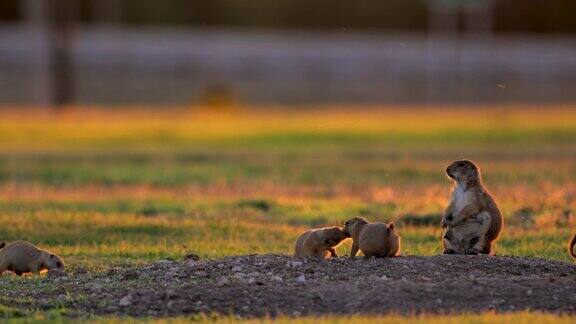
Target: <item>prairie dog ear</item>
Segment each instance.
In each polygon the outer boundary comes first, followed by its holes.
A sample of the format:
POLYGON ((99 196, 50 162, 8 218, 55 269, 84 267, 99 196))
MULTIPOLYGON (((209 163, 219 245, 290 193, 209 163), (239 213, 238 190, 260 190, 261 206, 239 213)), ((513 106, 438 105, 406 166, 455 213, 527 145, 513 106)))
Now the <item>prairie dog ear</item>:
POLYGON ((388 230, 391 231, 393 231, 395 228, 394 222, 389 222, 388 226, 388 230))

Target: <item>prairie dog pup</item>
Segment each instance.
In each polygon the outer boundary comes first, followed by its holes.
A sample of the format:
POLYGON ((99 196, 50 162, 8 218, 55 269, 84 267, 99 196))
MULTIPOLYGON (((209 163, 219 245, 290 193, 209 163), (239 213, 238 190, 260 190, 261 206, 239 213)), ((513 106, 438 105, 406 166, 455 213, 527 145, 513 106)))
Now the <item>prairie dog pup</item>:
POLYGON ((55 270, 64 271, 65 265, 60 257, 47 251, 39 249, 39 248, 32 244, 24 241, 18 241, 7 244, 3 243, 0 244, 0 274, 1 274, 8 270, 13 272, 18 275, 22 275, 24 273, 34 273, 36 274, 43 270, 55 270))
POLYGON ((295 243, 295 257, 318 257, 323 258, 334 257, 338 257, 338 256, 334 248, 344 240, 349 237, 340 227, 331 227, 330 228, 312 229, 305 232, 299 236, 295 243))
POLYGON ((492 242, 497 239, 501 231, 503 222, 501 213, 492 197, 483 186, 479 168, 472 162, 468 160, 457 160, 447 167, 446 173, 455 183, 450 198, 450 202, 444 213, 441 224, 446 229, 443 236, 444 254, 490 254, 492 242))
POLYGON ((575 253, 574 248, 576 244, 576 233, 571 240, 569 244, 569 251, 570 255, 574 258, 576 258, 576 251, 575 253))
POLYGON ((398 255, 400 250, 400 238, 395 231, 393 221, 388 224, 377 222, 372 223, 361 217, 357 217, 349 220, 345 223, 344 231, 352 237, 353 241, 350 254, 350 257, 355 257, 360 249, 366 258, 370 258, 373 256, 377 258, 390 257, 398 255))

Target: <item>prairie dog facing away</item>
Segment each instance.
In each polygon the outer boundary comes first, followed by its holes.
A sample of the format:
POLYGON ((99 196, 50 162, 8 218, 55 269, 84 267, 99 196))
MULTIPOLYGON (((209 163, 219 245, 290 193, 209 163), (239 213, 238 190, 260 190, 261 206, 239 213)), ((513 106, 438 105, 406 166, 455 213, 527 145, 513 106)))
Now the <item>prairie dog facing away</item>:
POLYGON ((576 233, 572 238, 569 244, 569 252, 572 257, 576 259, 576 251, 575 253, 574 248, 576 244, 576 233))
POLYGON ((492 197, 485 188, 482 182, 479 168, 472 162, 468 160, 456 160, 446 168, 447 175, 455 182, 450 198, 450 202, 444 213, 441 224, 445 229, 443 240, 445 254, 491 254, 491 243, 497 239, 501 231, 503 222, 501 213, 492 197))
POLYGON ((353 241, 350 254, 351 258, 355 256, 360 249, 367 259, 373 257, 379 258, 388 257, 399 255, 400 249, 400 239, 395 230, 393 221, 388 224, 380 222, 370 222, 362 217, 357 217, 350 220, 345 223, 344 231, 352 237, 353 241))
POLYGON ((295 243, 295 257, 318 257, 322 258, 337 257, 338 256, 334 248, 344 240, 349 237, 344 230, 336 226, 334 227, 308 230, 299 236, 295 243))
POLYGON ((53 270, 64 271, 65 265, 60 257, 47 251, 43 250, 28 242, 22 241, 16 241, 8 244, 4 243, 0 243, 0 275, 6 271, 11 271, 18 275, 21 275, 25 273, 34 273, 36 274, 44 270, 53 270))

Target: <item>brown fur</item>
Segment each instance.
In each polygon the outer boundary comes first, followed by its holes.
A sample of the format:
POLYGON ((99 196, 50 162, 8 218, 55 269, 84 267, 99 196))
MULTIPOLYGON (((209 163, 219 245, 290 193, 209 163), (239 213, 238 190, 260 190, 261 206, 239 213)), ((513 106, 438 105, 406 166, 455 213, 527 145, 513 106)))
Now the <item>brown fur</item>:
POLYGON ((574 248, 576 244, 576 233, 572 238, 569 244, 569 252, 572 257, 576 259, 576 251, 575 253, 574 248))
POLYGON ((482 184, 480 171, 474 163, 468 160, 457 160, 447 167, 446 172, 449 177, 454 180, 455 184, 451 194, 449 205, 444 213, 441 225, 446 229, 443 237, 444 253, 469 254, 490 254, 492 242, 497 239, 503 226, 502 215, 494 200, 482 184))
POLYGON ((17 241, 8 244, 0 245, 0 274, 1 274, 8 270, 20 275, 27 273, 34 273, 36 274, 44 270, 56 270, 63 271, 65 266, 61 258, 47 251, 39 249, 34 245, 30 243, 22 241, 17 241))
POLYGON ((295 257, 318 257, 322 258, 337 257, 338 256, 334 248, 344 240, 349 237, 341 228, 337 227, 330 227, 332 228, 314 229, 308 230, 298 237, 295 243, 295 257))
POLYGON ((371 223, 362 217, 356 217, 346 222, 344 230, 347 234, 351 236, 353 240, 350 257, 355 257, 360 249, 366 258, 376 257, 377 258, 394 256, 399 255, 400 249, 400 238, 396 233, 394 227, 394 223, 385 224, 380 222, 375 222, 371 223))

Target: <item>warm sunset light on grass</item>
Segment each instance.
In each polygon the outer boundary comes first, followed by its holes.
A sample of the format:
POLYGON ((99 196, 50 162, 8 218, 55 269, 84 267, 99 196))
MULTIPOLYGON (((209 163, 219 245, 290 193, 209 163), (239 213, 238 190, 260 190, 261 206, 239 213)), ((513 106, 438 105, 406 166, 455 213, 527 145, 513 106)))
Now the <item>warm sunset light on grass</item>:
MULTIPOLYGON (((82 108, 61 116, 24 113, 13 110, 2 112, 0 122, 0 218, 3 241, 23 239, 35 242, 61 255, 73 269, 80 267, 100 272, 119 264, 142 264, 165 258, 180 259, 189 253, 197 253, 202 259, 256 253, 291 253, 294 239, 306 228, 342 223, 355 214, 375 220, 395 221, 401 229, 403 255, 433 255, 441 253, 439 221, 449 193, 450 183, 442 171, 449 161, 463 157, 474 159, 483 167, 486 184, 499 202, 507 225, 496 247, 497 255, 529 256, 570 261, 565 245, 574 229, 576 204, 576 115, 562 107, 474 110, 395 108, 357 112, 352 106, 337 109, 293 114, 281 109, 221 114, 200 113, 193 110, 174 109, 150 115, 142 112, 110 111, 82 108)), ((523 313, 518 315, 456 316, 440 317, 438 321, 506 322, 511 321, 530 322, 534 315, 523 313)), ((567 321, 565 317, 546 315, 546 321, 553 323, 567 321)), ((391 316, 381 320, 413 322, 413 318, 391 316)), ((339 254, 345 255, 350 246, 349 241, 338 248, 339 254)), ((437 319, 422 317, 418 321, 433 322, 437 319)), ((0 314, 11 314, 7 307, 0 314)), ((5 284, 0 291, 13 288, 5 284)), ((20 277, 9 282, 20 283, 20 277)))
POLYGON ((440 253, 438 223, 449 193, 449 183, 442 170, 450 159, 470 157, 482 165, 488 186, 499 201, 507 223, 506 234, 498 243, 497 253, 545 257, 568 260, 564 244, 571 232, 569 225, 574 224, 575 165, 572 157, 576 149, 576 115, 562 108, 500 110, 496 108, 488 111, 439 109, 383 109, 378 112, 359 112, 349 107, 335 110, 293 114, 282 110, 202 116, 193 111, 171 110, 151 116, 147 114, 79 109, 72 115, 35 117, 14 111, 4 112, 0 124, 0 200, 3 240, 22 238, 42 242, 76 264, 101 267, 108 262, 142 262, 167 257, 179 258, 191 250, 205 257, 252 253, 289 253, 296 234, 307 227, 342 222, 352 214, 403 223, 404 254, 429 254, 440 253), (512 157, 523 160, 520 164, 509 161, 512 157), (497 115, 506 117, 495 122, 497 115))

